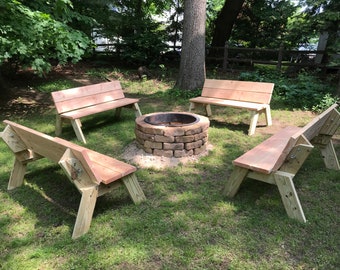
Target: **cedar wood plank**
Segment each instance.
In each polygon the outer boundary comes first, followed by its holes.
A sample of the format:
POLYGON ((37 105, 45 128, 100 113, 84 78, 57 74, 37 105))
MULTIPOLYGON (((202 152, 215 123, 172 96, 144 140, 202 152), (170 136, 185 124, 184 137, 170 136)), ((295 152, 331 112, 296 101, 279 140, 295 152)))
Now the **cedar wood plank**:
POLYGON ((216 98, 196 97, 189 100, 192 101, 190 102, 216 105, 223 106, 227 106, 235 108, 246 108, 249 110, 260 111, 264 109, 265 109, 266 105, 261 103, 245 102, 233 100, 227 100, 216 98))
POLYGON ((62 114, 63 117, 71 119, 77 119, 86 116, 113 109, 126 106, 131 105, 138 102, 139 100, 137 99, 129 98, 126 98, 122 99, 114 100, 112 101, 94 105, 79 109, 75 111, 71 111, 63 113, 62 114))
POLYGON ((279 168, 289 152, 295 144, 296 140, 292 140, 291 136, 298 133, 301 128, 293 126, 289 126, 278 132, 263 142, 233 161, 233 164, 237 166, 267 174, 269 174, 279 168))
POLYGON ((123 177, 124 176, 136 171, 136 167, 113 158, 75 144, 57 137, 56 136, 55 140, 71 149, 74 154, 82 161, 80 154, 81 152, 84 160, 85 159, 87 164, 89 164, 91 172, 95 177, 105 184, 108 184, 123 177))
POLYGON ((95 104, 97 104, 114 100, 124 98, 125 96, 122 89, 119 81, 112 81, 114 82, 109 82, 91 85, 57 91, 51 93, 56 108, 59 114, 68 111, 89 106, 95 104))
POLYGON ((220 80, 206 79, 203 88, 201 96, 206 97, 244 101, 259 103, 268 104, 270 103, 271 98, 274 87, 274 83, 258 82, 241 81, 225 80, 220 80))

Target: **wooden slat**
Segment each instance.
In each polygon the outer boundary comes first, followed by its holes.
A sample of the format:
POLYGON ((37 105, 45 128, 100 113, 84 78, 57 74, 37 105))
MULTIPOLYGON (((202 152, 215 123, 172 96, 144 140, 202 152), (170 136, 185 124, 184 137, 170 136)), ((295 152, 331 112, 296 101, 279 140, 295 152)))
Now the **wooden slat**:
POLYGON ((248 102, 245 102, 233 100, 226 100, 215 98, 200 97, 196 97, 191 99, 190 98, 190 102, 198 103, 215 105, 222 106, 226 106, 235 108, 252 110, 256 111, 260 111, 264 109, 265 109, 266 105, 264 104, 248 102))
POLYGON ((123 98, 125 97, 119 81, 98 84, 69 89, 53 92, 51 93, 58 113, 61 113, 97 104, 123 98))
POLYGON ((99 153, 92 151, 88 151, 88 155, 93 165, 93 169, 100 178, 104 184, 108 184, 134 172, 138 169, 131 165, 118 160, 99 153))
POLYGON ((271 99, 274 87, 274 83, 258 82, 241 81, 225 80, 216 80, 206 79, 204 85, 201 96, 214 98, 227 99, 242 101, 253 102, 260 103, 269 104, 271 99))
POLYGON ((10 126, 20 138, 24 143, 28 149, 30 149, 36 153, 49 159, 54 162, 58 162, 63 155, 67 148, 65 146, 55 142, 53 137, 26 127, 7 120, 5 120, 4 123, 10 126))
POLYGON ((106 111, 125 106, 131 105, 138 102, 139 100, 140 99, 127 98, 123 98, 125 99, 120 99, 104 103, 94 105, 83 108, 77 109, 78 110, 66 112, 61 114, 62 117, 70 119, 79 119, 79 118, 98 113, 106 111))
POLYGON ((284 161, 287 155, 295 144, 296 140, 291 139, 292 135, 297 133, 300 128, 292 126, 284 129, 278 132, 263 142, 247 152, 232 162, 234 165, 260 172, 265 174, 269 174, 274 171, 278 169, 284 161))
POLYGON ((57 137, 56 136, 55 140, 66 147, 71 149, 73 153, 78 157, 76 158, 83 159, 79 156, 81 152, 86 160, 87 164, 90 164, 87 170, 90 170, 89 174, 100 180, 103 184, 108 184, 136 171, 137 169, 136 167, 113 158, 83 147, 72 143, 57 137), (83 152, 86 151, 86 153, 83 152))
POLYGON ((80 96, 80 94, 82 95, 89 96, 97 94, 104 92, 108 92, 112 90, 117 90, 122 89, 119 81, 111 81, 113 82, 108 82, 96 84, 89 85, 73 88, 58 91, 52 92, 53 100, 56 102, 60 102, 66 100, 71 100, 80 96))
POLYGON ((320 134, 325 135, 329 135, 331 136, 335 134, 340 125, 340 114, 337 110, 338 105, 334 104, 325 111, 319 115, 317 116, 305 126, 303 127, 301 131, 308 140, 310 141, 316 136, 320 134))

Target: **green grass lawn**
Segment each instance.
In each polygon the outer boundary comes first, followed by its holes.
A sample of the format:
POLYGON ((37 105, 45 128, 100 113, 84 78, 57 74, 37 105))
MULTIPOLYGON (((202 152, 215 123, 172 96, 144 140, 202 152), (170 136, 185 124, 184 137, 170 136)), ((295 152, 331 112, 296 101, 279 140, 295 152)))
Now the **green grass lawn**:
MULTIPOLYGON (((340 258, 339 209, 340 203, 340 173, 325 168, 318 149, 313 151, 295 178, 296 188, 308 222, 303 224, 287 218, 277 187, 248 179, 233 200, 222 197, 222 189, 232 170, 232 160, 261 142, 281 126, 290 125, 304 126, 314 116, 308 112, 294 111, 272 106, 273 127, 259 127, 254 137, 247 136, 248 113, 225 108, 213 108, 214 113, 209 130, 209 142, 214 146, 210 153, 196 162, 160 170, 139 168, 137 177, 147 198, 145 203, 135 206, 123 188, 99 198, 89 232, 76 240, 72 240, 71 236, 80 199, 80 195, 58 166, 44 159, 29 164, 24 186, 7 192, 7 185, 13 162, 13 156, 4 143, 0 142, 0 269, 205 269, 340 269, 340 258)), ((123 108, 120 120, 114 119, 112 111, 83 119, 83 130, 88 143, 86 147, 119 159, 127 146, 134 141, 134 112, 123 108)), ((140 107, 143 114, 158 111, 188 111, 189 104, 187 100, 172 98, 165 94, 173 85, 173 81, 146 80, 142 81, 120 78, 127 95, 140 98, 140 107)), ((48 107, 41 113, 16 114, 5 118, 54 136, 55 111, 53 107, 48 107)), ((71 127, 65 127, 62 137, 79 144, 71 127)), ((45 85, 35 85, 41 91, 54 91, 45 85)), ((66 88, 75 84, 62 81, 66 88)), ((336 144, 336 150, 339 158, 340 144, 336 144)), ((1 121, 0 130, 5 127, 1 121)))

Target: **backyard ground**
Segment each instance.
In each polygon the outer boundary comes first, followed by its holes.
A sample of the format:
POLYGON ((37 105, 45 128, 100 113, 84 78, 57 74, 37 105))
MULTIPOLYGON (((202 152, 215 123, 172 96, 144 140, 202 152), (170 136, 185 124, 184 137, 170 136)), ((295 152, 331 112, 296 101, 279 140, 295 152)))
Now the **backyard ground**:
MULTIPOLYGON (((60 68, 56 68, 44 78, 40 78, 30 72, 20 72, 15 76, 15 80, 8 82, 8 91, 6 95, 0 102, 0 113, 4 118, 14 116, 12 115, 23 116, 38 112, 42 112, 54 107, 50 93, 45 93, 34 89, 33 85, 37 84, 41 81, 71 80, 83 85, 103 82, 103 78, 98 78, 87 75, 86 71, 91 68, 91 65, 82 63, 81 65, 73 65, 60 68)), ((125 150, 122 156, 125 160, 138 164, 142 168, 152 167, 161 168, 169 166, 175 166, 181 163, 192 162, 207 154, 207 152, 202 153, 201 155, 181 158, 169 158, 150 155, 139 149, 135 143, 131 143, 125 150)), ((275 121, 272 126, 265 129, 257 129, 257 133, 273 134, 279 130, 287 126, 287 122, 281 121, 275 121)), ((295 115, 297 119, 305 119, 314 116, 310 111, 295 111, 295 115)), ((137 70, 129 76, 131 80, 140 80, 137 70)), ((158 101, 152 98, 143 98, 143 103, 157 103, 158 101)), ((208 150, 214 148, 210 144, 208 150)), ((106 78, 114 80, 116 78, 106 78)), ((185 110, 188 108, 182 108, 185 110)))
MULTIPOLYGON (((206 156, 189 160, 187 164, 164 168, 162 159, 157 160, 159 168, 144 168, 149 161, 144 155, 136 175, 148 200, 140 205, 134 205, 123 189, 103 196, 98 200, 89 232, 78 240, 72 240, 71 236, 80 196, 59 167, 44 159, 30 164, 23 187, 8 192, 7 185, 13 162, 13 156, 4 143, 0 143, 0 269, 53 269, 155 269, 159 270, 216 269, 224 270, 263 269, 302 270, 339 269, 339 173, 325 168, 318 151, 313 151, 294 180, 307 220, 307 224, 301 224, 287 217, 276 187, 257 181, 245 181, 236 197, 229 200, 222 195, 222 189, 232 170, 232 160, 287 125, 303 126, 316 115, 309 111, 287 109, 274 104, 272 112, 273 126, 265 127, 261 116, 255 136, 247 137, 248 113, 214 108, 209 133, 210 152, 206 156)), ((143 81, 138 76, 137 70, 122 74, 118 68, 105 73, 106 77, 94 76, 93 65, 83 64, 56 69, 43 79, 24 72, 13 75, 7 82, 7 93, 0 98, 0 120, 8 119, 54 136, 55 113, 49 90, 37 90, 42 84, 52 84, 53 91, 58 90, 60 84, 53 85, 53 81, 70 81, 76 85, 86 85, 116 79, 120 80, 128 96, 140 98, 141 111, 145 114, 157 111, 187 111, 189 106, 187 99, 168 98, 163 94, 171 88, 171 83, 153 78, 143 81)), ((120 120, 114 119, 110 112, 84 120, 83 129, 88 142, 86 147, 116 158, 133 162, 139 150, 134 147, 134 113, 124 109, 120 120)), ((64 139, 79 143, 70 127, 66 127, 62 135, 64 139)), ((340 156, 340 133, 335 138, 337 155, 340 156)), ((5 126, 0 122, 0 131, 5 126)), ((226 73, 226 77, 235 75, 226 73)))

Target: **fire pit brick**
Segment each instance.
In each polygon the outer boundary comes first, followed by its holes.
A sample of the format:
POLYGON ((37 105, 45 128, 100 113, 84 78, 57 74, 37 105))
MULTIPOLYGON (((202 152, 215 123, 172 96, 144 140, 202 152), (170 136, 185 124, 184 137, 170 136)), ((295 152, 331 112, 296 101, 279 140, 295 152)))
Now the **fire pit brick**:
POLYGON ((140 148, 141 148, 146 152, 157 156, 172 157, 178 158, 200 154, 207 150, 208 136, 208 129, 210 122, 208 118, 200 115, 183 112, 179 113, 169 112, 159 112, 138 117, 136 120, 135 130, 136 140, 140 148), (183 116, 183 123, 180 122, 183 116), (166 119, 166 121, 162 122, 162 119, 166 119))

